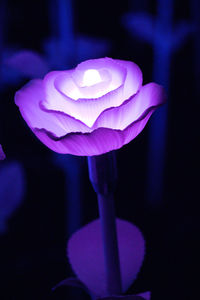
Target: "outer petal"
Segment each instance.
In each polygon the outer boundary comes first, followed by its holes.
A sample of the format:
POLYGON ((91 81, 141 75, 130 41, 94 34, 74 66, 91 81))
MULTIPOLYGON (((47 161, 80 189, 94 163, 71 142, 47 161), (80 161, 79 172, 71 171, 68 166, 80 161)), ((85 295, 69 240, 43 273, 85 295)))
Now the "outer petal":
MULTIPOLYGON (((122 81, 122 85, 115 89, 109 92, 101 97, 94 99, 86 99, 86 98, 74 100, 59 92, 55 87, 55 83, 56 79, 60 72, 52 72, 47 75, 44 80, 46 95, 45 101, 43 103, 46 109, 60 111, 72 116, 86 124, 87 126, 92 127, 92 126, 100 114, 105 110, 109 108, 119 106, 126 100, 137 92, 141 86, 142 82, 142 74, 139 68, 136 64, 128 62, 123 62, 127 72, 126 79, 122 81)), ((123 74, 124 69, 122 61, 112 60, 107 58, 107 60, 111 60, 120 69, 123 74)), ((68 71, 73 77, 78 74, 78 69, 77 72, 68 71)), ((92 64, 90 61, 91 66, 92 68, 92 64)), ((112 68, 109 69, 112 71, 112 68)))
POLYGON ((143 78, 142 73, 138 65, 130 61, 120 60, 115 60, 118 64, 126 68, 127 72, 126 81, 125 79, 124 87, 123 96, 125 100, 137 93, 137 92, 140 88, 142 85, 143 78))
POLYGON ((57 138, 50 133, 45 130, 32 129, 33 131, 40 140, 48 147, 52 150, 59 153, 67 154, 71 154, 81 156, 88 156, 99 155, 120 148, 124 145, 128 143, 138 135, 142 130, 155 109, 154 107, 148 111, 146 116, 142 116, 142 118, 128 126, 124 131, 104 128, 99 128, 90 133, 75 133, 69 134, 60 138, 57 138))
POLYGON ((163 104, 166 99, 164 89, 160 85, 153 83, 149 83, 141 88, 141 90, 137 94, 127 101, 118 107, 109 109, 103 112, 96 121, 93 127, 95 129, 101 127, 123 130, 132 123, 142 117, 142 115, 146 115, 147 111, 151 110, 153 107, 157 107, 163 104))
POLYGON ((87 126, 71 117, 67 115, 63 115, 62 113, 50 111, 47 112, 41 108, 43 107, 39 104, 45 97, 42 80, 32 80, 29 84, 25 85, 22 89, 17 92, 15 96, 15 102, 18 106, 23 117, 31 129, 34 128, 42 129, 44 128, 48 131, 52 132, 55 136, 59 137, 67 134, 73 132, 90 132, 91 130, 87 126))

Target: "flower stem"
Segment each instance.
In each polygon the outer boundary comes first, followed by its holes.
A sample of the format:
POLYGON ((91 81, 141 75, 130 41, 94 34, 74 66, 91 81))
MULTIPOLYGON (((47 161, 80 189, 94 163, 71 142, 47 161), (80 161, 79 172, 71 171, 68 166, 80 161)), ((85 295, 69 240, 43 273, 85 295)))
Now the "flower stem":
POLYGON ((121 279, 118 247, 116 225, 115 214, 114 199, 113 195, 116 184, 116 165, 113 151, 108 153, 100 156, 96 156, 88 157, 89 176, 95 191, 98 197, 99 212, 101 224, 103 244, 105 264, 106 280, 106 289, 107 295, 104 296, 118 295, 121 294, 121 279))

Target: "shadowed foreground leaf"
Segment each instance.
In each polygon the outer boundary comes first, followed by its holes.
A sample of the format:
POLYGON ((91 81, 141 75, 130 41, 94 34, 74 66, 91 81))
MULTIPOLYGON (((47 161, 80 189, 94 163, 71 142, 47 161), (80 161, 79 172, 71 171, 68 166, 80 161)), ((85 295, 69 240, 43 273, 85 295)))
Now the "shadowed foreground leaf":
MULTIPOLYGON (((90 292, 97 297, 103 297, 107 295, 107 291, 105 277, 105 273, 104 256, 102 240, 100 222, 99 220, 95 220, 82 228, 72 235, 68 243, 68 255, 71 266, 77 276, 87 287, 90 292)), ((145 252, 145 245, 143 237, 139 229, 135 225, 123 220, 117 219, 117 229, 119 253, 121 271, 122 285, 122 293, 126 292, 129 287, 136 278, 142 264, 145 252)))

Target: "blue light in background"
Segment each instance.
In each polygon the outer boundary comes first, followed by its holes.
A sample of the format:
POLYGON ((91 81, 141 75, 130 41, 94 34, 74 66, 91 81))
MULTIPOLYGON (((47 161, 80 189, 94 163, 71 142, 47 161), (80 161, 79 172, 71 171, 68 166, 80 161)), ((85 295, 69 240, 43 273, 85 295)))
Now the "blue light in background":
POLYGON ((151 16, 148 12, 132 12, 125 14, 122 19, 123 24, 133 37, 133 38, 138 37, 151 45, 153 49, 153 81, 162 85, 166 90, 168 98, 168 103, 154 113, 149 124, 148 158, 147 165, 147 184, 146 193, 148 201, 152 206, 157 205, 163 201, 166 154, 167 148, 167 138, 168 116, 168 108, 170 100, 170 68, 172 56, 175 51, 179 50, 185 41, 187 36, 194 30, 193 26, 184 20, 179 23, 175 26, 173 26, 173 18, 174 0, 157 0, 157 10, 156 17, 151 16))
POLYGON ((153 115, 150 123, 149 134, 147 176, 147 196, 150 202, 154 205, 163 200, 164 179, 167 144, 168 109, 170 85, 170 68, 172 52, 171 37, 172 39, 173 10, 173 0, 161 0, 157 2, 157 12, 153 44, 153 81, 163 85, 168 95, 168 102, 153 115))
POLYGON ((196 83, 196 87, 199 95, 200 93, 200 86, 199 82, 200 74, 200 1, 198 0, 190 0, 191 9, 192 19, 194 20, 195 36, 194 34, 195 42, 195 50, 194 48, 195 54, 195 71, 196 83))

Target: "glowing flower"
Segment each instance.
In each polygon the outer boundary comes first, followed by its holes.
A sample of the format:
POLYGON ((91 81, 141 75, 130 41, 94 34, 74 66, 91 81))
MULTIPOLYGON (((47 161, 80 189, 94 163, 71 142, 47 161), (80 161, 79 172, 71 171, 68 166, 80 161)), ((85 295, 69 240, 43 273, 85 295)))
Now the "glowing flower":
POLYGON ((99 155, 121 147, 128 143, 140 133, 146 124, 151 115, 157 107, 164 103, 165 99, 163 88, 155 83, 150 83, 146 85, 142 86, 142 73, 139 67, 135 63, 127 61, 117 60, 109 58, 101 58, 83 62, 74 69, 65 71, 54 71, 47 74, 43 80, 33 80, 17 92, 15 96, 15 102, 18 106, 23 117, 33 132, 44 144, 55 152, 85 156, 99 155))

